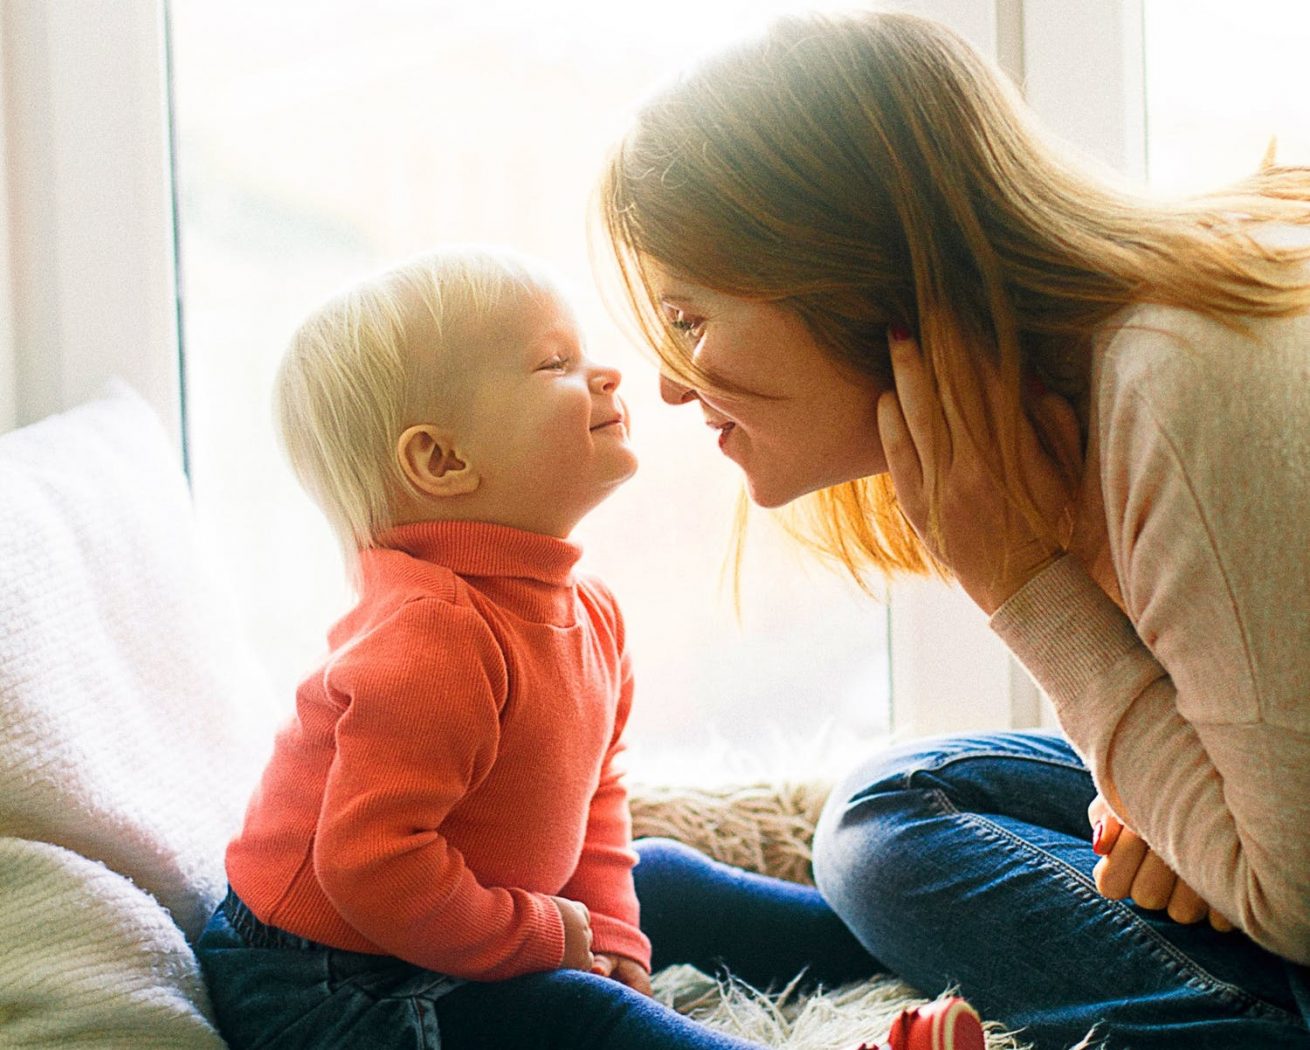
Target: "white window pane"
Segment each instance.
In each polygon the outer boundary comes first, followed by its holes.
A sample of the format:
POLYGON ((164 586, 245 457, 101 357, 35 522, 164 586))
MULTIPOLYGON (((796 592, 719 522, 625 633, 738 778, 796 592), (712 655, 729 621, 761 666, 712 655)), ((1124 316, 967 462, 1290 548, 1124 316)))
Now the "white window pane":
POLYGON ((1214 189, 1255 172, 1271 138, 1277 137, 1280 163, 1310 165, 1310 5, 1297 0, 1145 0, 1145 28, 1149 174, 1152 187, 1164 193, 1193 193, 1214 189))
POLYGON ((226 554, 252 628, 286 700, 321 650, 325 629, 350 602, 329 533, 280 460, 270 422, 269 391, 283 345, 304 314, 341 285, 394 260, 446 241, 500 241, 552 260, 576 286, 593 355, 622 367, 642 467, 636 479, 584 523, 577 536, 587 550, 586 564, 609 580, 625 610, 639 680, 633 739, 648 754, 702 744, 716 735, 737 748, 772 749, 777 741, 809 737, 828 718, 848 737, 886 731, 888 690, 884 609, 792 550, 766 521, 752 528, 739 624, 720 578, 740 479, 694 411, 674 412, 658 402, 654 367, 629 344, 594 291, 584 235, 588 198, 604 154, 639 98, 678 61, 784 6, 759 2, 552 3, 302 0, 296 2, 174 0, 171 7, 178 142, 188 412, 195 495, 200 517, 226 554))

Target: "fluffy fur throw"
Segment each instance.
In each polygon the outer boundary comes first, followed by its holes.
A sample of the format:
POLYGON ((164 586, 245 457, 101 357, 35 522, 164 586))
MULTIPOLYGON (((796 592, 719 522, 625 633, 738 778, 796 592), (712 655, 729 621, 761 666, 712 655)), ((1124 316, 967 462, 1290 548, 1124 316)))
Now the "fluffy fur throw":
MULTIPOLYGON (((634 836, 663 836, 686 842, 716 859, 758 872, 812 885, 810 862, 814 827, 831 785, 821 782, 782 779, 754 784, 717 788, 635 785, 631 793, 634 836)), ((785 1050, 840 1050, 880 1037, 900 1010, 927 1001, 915 989, 890 976, 806 996, 790 988, 767 996, 740 982, 716 980, 690 967, 672 967, 655 975, 655 994, 663 1001, 709 1025, 742 1038, 785 1050)), ((988 1024, 988 1050, 1021 1050, 1024 1044, 995 1024, 988 1024)))

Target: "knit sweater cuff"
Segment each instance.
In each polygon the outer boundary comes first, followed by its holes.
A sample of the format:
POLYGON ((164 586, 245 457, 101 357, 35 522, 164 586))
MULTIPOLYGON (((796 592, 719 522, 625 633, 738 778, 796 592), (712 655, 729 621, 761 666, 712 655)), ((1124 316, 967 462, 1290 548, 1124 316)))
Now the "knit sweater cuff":
POLYGON ((651 968, 651 946, 647 937, 635 926, 620 920, 592 912, 593 951, 615 954, 629 958, 639 963, 649 972, 651 968))
POLYGON ((1058 709, 1083 697, 1127 658, 1146 653, 1131 621, 1094 581, 1074 555, 1065 555, 1033 578, 994 613, 989 625, 1044 689, 1058 709))

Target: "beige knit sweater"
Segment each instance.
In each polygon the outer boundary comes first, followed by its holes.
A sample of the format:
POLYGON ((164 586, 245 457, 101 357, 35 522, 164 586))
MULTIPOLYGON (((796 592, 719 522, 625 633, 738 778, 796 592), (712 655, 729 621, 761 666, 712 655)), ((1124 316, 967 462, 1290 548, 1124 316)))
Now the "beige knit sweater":
POLYGON ((997 610, 991 625, 1052 698, 1063 727, 1101 785, 1117 788, 1127 822, 1208 902, 1262 945, 1302 964, 1310 963, 1310 317, 1253 321, 1244 335, 1185 311, 1143 306, 1128 313, 1095 355, 1089 417, 1089 503, 1104 505, 1104 559, 1064 556, 997 610))

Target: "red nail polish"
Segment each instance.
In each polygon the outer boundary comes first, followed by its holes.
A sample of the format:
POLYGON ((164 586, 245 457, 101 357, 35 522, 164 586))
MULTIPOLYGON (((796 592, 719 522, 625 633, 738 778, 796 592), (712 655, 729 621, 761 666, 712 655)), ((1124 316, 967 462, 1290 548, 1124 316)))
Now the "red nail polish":
POLYGON ((1093 851, 1098 855, 1105 856, 1109 851, 1104 846, 1105 821, 1099 819, 1093 827, 1092 844, 1093 851))
POLYGON ((898 324, 893 324, 889 326, 888 333, 891 340, 899 342, 908 340, 910 337, 910 331, 905 326, 898 324))

